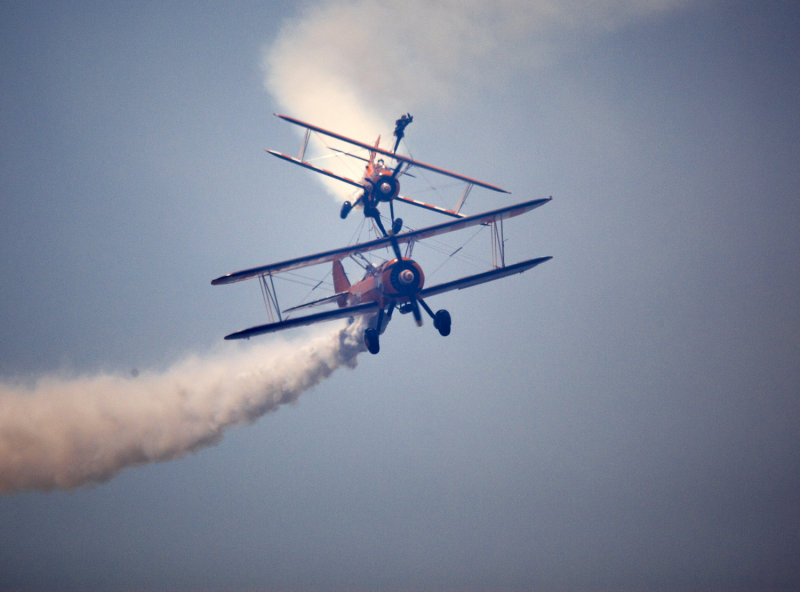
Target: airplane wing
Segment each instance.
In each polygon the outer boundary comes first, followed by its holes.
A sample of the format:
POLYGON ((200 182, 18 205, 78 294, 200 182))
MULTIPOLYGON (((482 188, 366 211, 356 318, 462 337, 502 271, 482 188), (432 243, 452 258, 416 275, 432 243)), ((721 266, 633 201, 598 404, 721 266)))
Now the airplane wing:
POLYGON ((282 321, 251 327, 225 336, 225 340, 248 339, 254 336, 296 327, 309 325, 314 323, 367 314, 377 312, 380 307, 379 303, 369 302, 350 307, 332 310, 306 316, 289 319, 282 321))
MULTIPOLYGON (((391 246, 391 237, 384 237, 367 242, 305 256, 267 265, 251 268, 227 274, 211 281, 212 285, 228 284, 260 276, 283 271, 287 271, 344 258, 352 254, 370 251, 391 246)), ((415 241, 480 224, 486 224, 520 215, 549 202, 553 198, 544 198, 529 201, 444 223, 396 235, 394 237, 399 244, 415 241)))
POLYGON ((456 218, 462 218, 466 217, 465 215, 448 209, 429 204, 400 195, 397 195, 394 199, 425 209, 456 218))
POLYGON ((289 116, 275 113, 274 115, 286 121, 305 128, 328 136, 333 138, 380 154, 408 164, 414 166, 426 169, 436 173, 440 174, 495 191, 503 193, 510 193, 510 192, 497 186, 456 173, 404 156, 374 146, 345 136, 329 130, 308 123, 289 116))
MULTIPOLYGON (((211 285, 228 284, 260 276, 283 271, 287 271, 344 258, 352 254, 370 251, 391 246, 391 237, 384 237, 367 242, 305 256, 263 266, 251 268, 221 276, 212 280, 211 285)), ((399 234, 394 237, 399 244, 415 241, 480 224, 486 224, 520 215, 549 202, 553 198, 543 198, 509 206, 433 226, 399 234)))
POLYGON ((467 276, 459 279, 425 288, 420 293, 420 297, 424 298, 452 290, 457 289, 461 289, 492 281, 518 273, 521 273, 553 258, 548 256, 527 260, 522 262, 470 276, 467 276))
POLYGON ((306 161, 300 160, 294 157, 267 148, 265 151, 277 157, 292 163, 314 171, 354 186, 360 188, 364 187, 361 183, 343 176, 337 174, 331 171, 317 167, 306 161))

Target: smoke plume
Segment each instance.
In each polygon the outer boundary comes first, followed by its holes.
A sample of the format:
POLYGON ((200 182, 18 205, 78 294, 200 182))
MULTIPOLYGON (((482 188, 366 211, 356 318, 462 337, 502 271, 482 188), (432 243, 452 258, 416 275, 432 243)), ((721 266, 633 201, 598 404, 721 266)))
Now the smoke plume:
MULTIPOLYGON (((373 141, 380 132, 384 148, 391 148, 393 124, 398 115, 409 111, 428 120, 439 118, 448 122, 462 104, 469 104, 478 95, 501 110, 505 85, 516 76, 527 75, 571 53, 566 44, 624 27, 629 23, 683 7, 691 0, 612 0, 590 3, 580 0, 445 0, 405 0, 401 2, 378 0, 326 0, 307 5, 301 15, 284 23, 276 40, 263 53, 264 84, 280 111, 362 141, 373 141)), ((337 199, 351 199, 353 188, 331 179, 319 179, 337 199)), ((340 174, 353 175, 344 159, 326 162, 324 167, 340 174)))
POLYGON ((357 355, 363 350, 360 323, 315 337, 304 345, 264 343, 238 349, 233 353, 186 359, 163 373, 142 372, 136 378, 110 375, 71 379, 43 378, 31 389, 0 383, 0 493, 11 493, 29 490, 67 489, 108 480, 125 468, 146 463, 172 460, 203 447, 218 443, 227 427, 251 422, 284 404, 294 402, 300 395, 341 367, 355 368, 357 355))
POLYGON ((326 0, 307 7, 299 17, 285 22, 275 42, 264 51, 265 86, 283 111, 358 138, 372 138, 378 131, 391 132, 391 125, 398 113, 422 108, 444 114, 477 90, 493 89, 495 97, 502 98, 504 82, 517 75, 531 72, 569 52, 564 44, 574 42, 575 36, 564 33, 578 30, 583 38, 622 28, 632 22, 685 6, 690 0, 612 0, 590 3, 580 0, 457 0, 388 2, 381 0, 326 0))

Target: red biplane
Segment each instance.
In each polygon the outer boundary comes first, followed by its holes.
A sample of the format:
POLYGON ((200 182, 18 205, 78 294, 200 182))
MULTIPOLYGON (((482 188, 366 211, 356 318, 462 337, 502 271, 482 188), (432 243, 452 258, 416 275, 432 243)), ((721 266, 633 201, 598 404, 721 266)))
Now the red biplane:
POLYGON ((366 315, 368 320, 363 339, 369 352, 376 354, 379 350, 379 335, 383 333, 394 311, 412 314, 417 324, 422 325, 422 308, 433 320, 434 326, 442 336, 449 335, 451 327, 451 316, 446 310, 433 311, 426 302, 426 298, 452 290, 465 288, 526 271, 550 259, 549 255, 505 266, 504 254, 503 220, 522 214, 549 202, 551 198, 530 201, 428 227, 341 248, 231 273, 212 280, 212 285, 228 284, 251 278, 259 278, 267 301, 277 316, 277 320, 229 334, 224 339, 240 339, 328 320, 366 315), (410 257, 410 250, 415 242, 441 234, 481 224, 491 226, 494 246, 497 256, 494 269, 428 287, 424 286, 424 276, 421 266, 410 257), (334 290, 333 295, 281 311, 278 305, 272 275, 332 261, 334 290), (377 266, 367 265, 364 277, 356 283, 350 284, 343 267, 341 259, 382 248, 391 248, 394 257, 377 266), (302 309, 336 302, 336 309, 298 317, 283 316, 302 309), (401 244, 407 244, 409 251, 405 257, 399 248, 401 244))
POLYGON ((396 140, 393 152, 380 148, 380 135, 374 144, 365 143, 285 115, 275 114, 277 117, 306 129, 304 140, 297 158, 269 149, 265 150, 274 156, 351 185, 362 190, 355 202, 345 201, 339 214, 343 220, 354 207, 363 207, 365 216, 372 218, 384 236, 389 236, 382 223, 378 207, 381 202, 388 202, 392 223, 391 234, 398 234, 402 228, 402 219, 394 217, 394 205, 395 200, 449 216, 458 218, 465 217, 460 211, 473 185, 504 193, 510 193, 497 186, 437 167, 422 162, 396 153, 397 148, 403 136, 405 127, 411 122, 412 118, 409 113, 397 120, 395 132, 396 140), (420 168, 465 182, 466 187, 460 199, 452 210, 421 202, 399 194, 400 188, 399 177, 413 167, 420 168), (311 132, 315 132, 334 139, 368 151, 368 158, 333 148, 335 152, 367 162, 362 180, 355 180, 325 169, 318 167, 304 159, 311 132), (390 167, 381 157, 391 159, 395 163, 390 167))

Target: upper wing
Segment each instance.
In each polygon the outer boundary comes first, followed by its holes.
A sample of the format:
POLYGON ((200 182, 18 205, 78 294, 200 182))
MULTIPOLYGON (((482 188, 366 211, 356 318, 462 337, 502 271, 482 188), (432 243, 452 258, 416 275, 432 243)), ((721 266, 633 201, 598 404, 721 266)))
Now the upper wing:
POLYGON ((249 328, 228 335, 223 338, 227 340, 242 339, 248 339, 254 336, 325 321, 377 312, 380 306, 377 302, 369 302, 350 307, 332 310, 306 316, 289 319, 278 322, 270 323, 249 328))
POLYGON ((510 192, 497 186, 450 171, 407 157, 377 147, 345 136, 329 130, 308 123, 289 116, 275 113, 275 116, 294 124, 328 136, 377 153, 411 165, 419 167, 475 185, 499 192, 506 193, 510 192))
MULTIPOLYGON (((328 262, 354 254, 391 246, 391 237, 384 237, 367 242, 314 254, 227 274, 211 281, 212 285, 228 284, 259 276, 282 271, 288 271, 312 265, 328 262)), ((545 198, 525 202, 429 227, 400 234, 394 237, 398 243, 405 243, 419 240, 480 224, 489 224, 497 221, 516 216, 536 208, 548 202, 553 198, 545 198)))
POLYGON ((504 267, 495 269, 475 275, 463 277, 459 279, 425 288, 420 293, 420 297, 424 298, 455 289, 461 289, 502 278, 511 275, 523 272, 553 258, 548 256, 528 260, 504 267))

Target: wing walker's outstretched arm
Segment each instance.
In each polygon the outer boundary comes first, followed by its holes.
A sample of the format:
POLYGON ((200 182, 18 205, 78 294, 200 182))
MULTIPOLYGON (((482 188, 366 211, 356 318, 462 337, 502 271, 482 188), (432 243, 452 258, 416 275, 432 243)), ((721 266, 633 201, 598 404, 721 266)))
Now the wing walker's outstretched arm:
POLYGON ((406 113, 399 118, 396 122, 395 127, 394 134, 396 138, 395 144, 393 150, 395 154, 400 143, 404 136, 404 132, 406 127, 413 121, 413 117, 410 113, 406 113))

